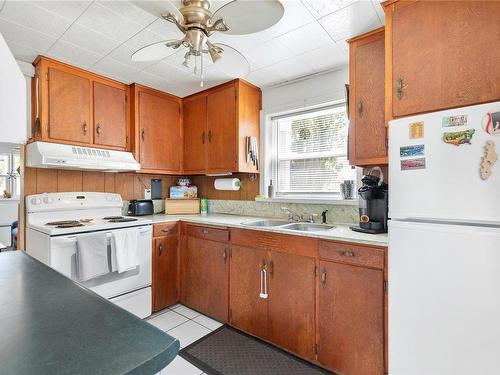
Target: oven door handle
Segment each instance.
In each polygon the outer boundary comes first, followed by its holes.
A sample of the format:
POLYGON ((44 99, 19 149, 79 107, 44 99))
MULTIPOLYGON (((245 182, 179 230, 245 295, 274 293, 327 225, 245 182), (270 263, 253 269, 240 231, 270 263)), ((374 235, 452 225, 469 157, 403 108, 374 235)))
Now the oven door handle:
MULTIPOLYGON (((73 236, 63 237, 57 238, 57 243, 66 242, 76 242, 77 240, 77 236, 75 235, 71 235, 73 236)), ((146 234, 151 232, 151 229, 147 228, 149 229, 139 231, 139 234, 146 234)), ((107 238, 111 238, 112 236, 112 232, 107 232, 106 235, 107 238)))

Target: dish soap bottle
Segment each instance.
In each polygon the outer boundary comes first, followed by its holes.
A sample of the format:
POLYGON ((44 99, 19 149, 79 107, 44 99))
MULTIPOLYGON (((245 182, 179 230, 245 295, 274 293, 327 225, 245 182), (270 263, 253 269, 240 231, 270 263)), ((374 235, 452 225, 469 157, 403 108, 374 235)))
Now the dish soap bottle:
POLYGON ((275 192, 273 182, 274 181, 270 180, 270 183, 268 187, 268 198, 274 198, 275 196, 275 192))

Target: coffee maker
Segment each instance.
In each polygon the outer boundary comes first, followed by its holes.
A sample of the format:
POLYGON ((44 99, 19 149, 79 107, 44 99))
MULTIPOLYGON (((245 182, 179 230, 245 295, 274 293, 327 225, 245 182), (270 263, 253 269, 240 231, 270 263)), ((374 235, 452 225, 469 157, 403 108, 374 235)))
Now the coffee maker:
POLYGON ((363 184, 358 190, 359 200, 359 225, 349 227, 354 231, 374 234, 387 232, 388 208, 388 186, 384 181, 384 176, 380 167, 373 167, 361 180, 363 184), (379 176, 373 175, 374 170, 378 172, 379 176))

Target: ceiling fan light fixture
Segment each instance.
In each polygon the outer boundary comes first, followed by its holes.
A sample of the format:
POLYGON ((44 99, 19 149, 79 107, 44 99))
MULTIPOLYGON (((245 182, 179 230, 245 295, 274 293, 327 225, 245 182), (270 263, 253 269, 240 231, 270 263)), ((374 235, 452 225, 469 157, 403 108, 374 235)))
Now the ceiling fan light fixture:
POLYGON ((209 53, 213 63, 214 63, 221 58, 221 54, 214 48, 213 47, 209 47, 208 50, 209 53))

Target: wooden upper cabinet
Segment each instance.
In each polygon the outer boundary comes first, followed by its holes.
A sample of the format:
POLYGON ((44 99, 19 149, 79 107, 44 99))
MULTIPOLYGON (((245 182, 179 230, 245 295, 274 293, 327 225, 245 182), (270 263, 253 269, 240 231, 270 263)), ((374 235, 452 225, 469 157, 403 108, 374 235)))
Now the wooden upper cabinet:
POLYGON ((120 147, 124 149, 127 147, 128 133, 127 93, 127 88, 122 85, 113 86, 105 84, 96 81, 93 86, 94 116, 94 142, 96 145, 120 147))
POLYGON ((499 100, 500 96, 500 49, 492 47, 499 45, 500 25, 500 1, 385 1, 387 43, 386 60, 389 64, 387 71, 387 100, 388 118, 452 108, 499 100))
POLYGON ((207 150, 206 146, 207 138, 207 95, 199 95, 183 101, 183 116, 184 138, 184 163, 183 167, 184 171, 203 173, 207 167, 207 150))
POLYGON ((124 84, 89 72, 45 57, 38 57, 35 63, 35 75, 32 86, 32 139, 41 141, 90 146, 119 150, 129 149, 127 142, 127 137, 129 130, 127 94, 128 86, 124 84))
POLYGON ((181 99, 171 95, 149 88, 134 84, 131 89, 134 102, 133 116, 135 141, 134 148, 143 172, 179 174, 181 170, 182 146, 181 99))
POLYGON ((349 94, 349 117, 350 121, 349 136, 349 160, 352 165, 363 166, 377 164, 387 164, 387 135, 385 121, 385 82, 384 29, 382 28, 349 40, 350 63, 349 68, 350 81, 349 94))
POLYGON ((188 174, 237 172, 258 173, 258 166, 247 161, 247 137, 252 136, 256 138, 258 148, 260 129, 261 89, 241 80, 235 80, 225 84, 206 90, 183 99, 184 107, 184 130, 186 135, 184 145, 184 172, 188 174))
POLYGON ((229 86, 208 94, 207 99, 207 120, 208 132, 207 136, 208 166, 209 170, 215 172, 235 171, 236 155, 236 130, 237 125, 236 118, 236 88, 233 86, 229 86))
POLYGON ((373 269, 326 261, 320 261, 319 312, 319 335, 318 362, 337 373, 349 375, 379 375, 384 374, 384 304, 383 271, 378 269, 373 269))
POLYGON ((66 70, 60 70, 56 68, 49 68, 47 73, 48 87, 48 136, 51 140, 58 141, 72 141, 87 144, 91 142, 91 107, 90 94, 91 80, 72 73, 66 70))

